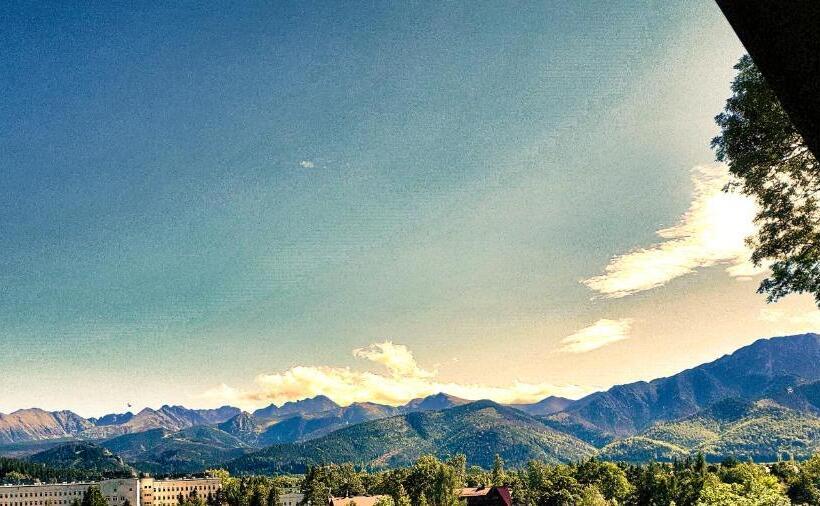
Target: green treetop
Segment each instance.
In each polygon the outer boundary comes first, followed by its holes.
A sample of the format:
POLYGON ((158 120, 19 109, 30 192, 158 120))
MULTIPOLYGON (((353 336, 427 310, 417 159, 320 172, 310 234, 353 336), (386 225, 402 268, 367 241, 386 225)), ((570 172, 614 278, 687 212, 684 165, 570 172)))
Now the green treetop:
POLYGON ((726 102, 725 110, 715 118, 722 132, 711 141, 719 160, 727 163, 735 181, 726 189, 735 189, 754 198, 761 207, 755 219, 758 229, 757 235, 748 239, 753 249, 752 260, 756 265, 771 265, 771 275, 762 282, 758 291, 767 294, 768 301, 775 301, 790 293, 811 293, 820 306, 820 209, 817 201, 820 190, 820 166, 750 57, 746 55, 742 57, 735 67, 738 72, 731 87, 732 95, 726 102))

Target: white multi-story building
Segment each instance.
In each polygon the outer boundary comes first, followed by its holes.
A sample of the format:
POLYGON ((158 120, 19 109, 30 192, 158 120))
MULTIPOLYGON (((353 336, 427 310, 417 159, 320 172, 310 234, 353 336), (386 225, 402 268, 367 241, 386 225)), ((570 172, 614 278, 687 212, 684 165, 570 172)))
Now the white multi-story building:
POLYGON ((204 500, 210 495, 215 495, 221 488, 221 481, 217 478, 201 478, 157 480, 149 477, 140 480, 140 506, 177 506, 180 493, 187 498, 193 493, 204 500))
POLYGON ((0 486, 0 506, 69 506, 74 499, 81 500, 85 492, 93 483, 63 483, 61 484, 35 485, 6 485, 0 486))
POLYGON ((103 496, 110 506, 122 506, 126 504, 133 506, 176 506, 180 494, 187 498, 194 493, 203 499, 215 494, 221 487, 220 479, 215 478, 156 480, 150 477, 141 479, 133 478, 114 479, 97 482, 21 485, 0 485, 0 506, 70 506, 75 499, 81 501, 85 492, 92 486, 98 486, 103 496))
POLYGON ((280 496, 279 500, 281 506, 297 506, 301 504, 304 499, 304 495, 297 489, 285 489, 280 496))

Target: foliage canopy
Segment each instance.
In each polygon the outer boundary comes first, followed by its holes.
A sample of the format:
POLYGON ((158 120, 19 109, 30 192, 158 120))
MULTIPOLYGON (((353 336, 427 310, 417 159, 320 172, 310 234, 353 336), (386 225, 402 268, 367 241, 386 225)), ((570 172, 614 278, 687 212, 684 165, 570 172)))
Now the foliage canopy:
POLYGON ((756 200, 760 208, 755 220, 759 232, 748 241, 753 250, 752 261, 757 265, 770 264, 771 273, 761 284, 758 291, 766 294, 769 301, 775 301, 790 293, 811 293, 820 306, 820 210, 817 199, 820 188, 820 166, 750 57, 745 54, 735 66, 738 72, 731 86, 732 95, 727 99, 725 109, 715 119, 722 132, 711 141, 718 160, 726 163, 735 179, 728 189, 736 189, 756 200))

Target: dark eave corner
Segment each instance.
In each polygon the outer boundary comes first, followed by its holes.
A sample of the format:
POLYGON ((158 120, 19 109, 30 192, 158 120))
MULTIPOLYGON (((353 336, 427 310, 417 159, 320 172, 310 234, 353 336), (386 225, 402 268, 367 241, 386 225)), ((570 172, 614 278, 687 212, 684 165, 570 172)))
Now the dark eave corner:
POLYGON ((820 154, 820 0, 715 0, 758 67, 774 90, 795 125, 816 157, 820 154))

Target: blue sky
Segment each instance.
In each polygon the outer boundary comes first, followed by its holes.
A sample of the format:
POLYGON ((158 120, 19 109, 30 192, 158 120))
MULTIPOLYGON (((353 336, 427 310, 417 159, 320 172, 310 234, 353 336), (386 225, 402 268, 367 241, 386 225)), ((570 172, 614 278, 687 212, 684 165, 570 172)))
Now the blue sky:
MULTIPOLYGON (((817 323, 811 302, 797 297, 770 309, 754 292, 759 273, 726 272, 738 263, 736 247, 703 239, 714 217, 706 207, 718 173, 692 169, 712 163, 713 116, 721 109, 741 46, 712 1, 607 2, 592 9, 575 2, 415 2, 204 4, 172 6, 84 6, 11 4, 1 23, 0 115, 7 131, 0 139, 0 345, 1 412, 32 405, 73 408, 85 414, 173 402, 199 407, 230 402, 249 407, 325 391, 343 402, 369 397, 388 402, 439 388, 518 400, 551 392, 575 395, 623 381, 651 378, 712 359, 758 337, 808 328, 817 323), (672 257, 680 271, 649 280, 627 269, 672 257), (679 224, 680 243, 656 233, 679 224), (611 260, 643 248, 648 256, 611 260)), ((728 200, 723 214, 743 217, 743 202, 728 200)))

